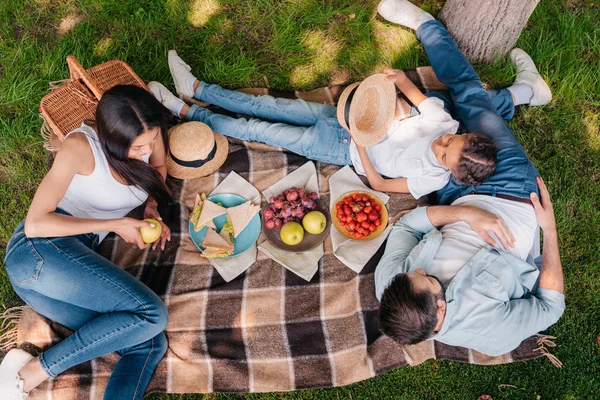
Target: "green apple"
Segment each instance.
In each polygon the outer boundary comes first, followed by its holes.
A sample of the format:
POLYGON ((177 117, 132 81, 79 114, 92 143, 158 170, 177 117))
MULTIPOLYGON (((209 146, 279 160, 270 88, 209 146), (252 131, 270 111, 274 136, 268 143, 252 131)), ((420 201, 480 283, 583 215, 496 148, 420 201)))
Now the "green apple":
POLYGON ((144 221, 150 222, 152 225, 152 227, 140 227, 140 233, 142 237, 143 242, 148 244, 154 242, 159 239, 162 233, 162 226, 157 220, 153 219, 145 219, 144 221))
POLYGON ((304 236, 304 231, 303 226, 296 222, 286 222, 282 227, 280 231, 280 237, 282 241, 286 244, 291 246, 299 244, 302 240, 304 236))
POLYGON ((302 225, 306 231, 312 234, 320 234, 325 228, 327 224, 327 220, 325 216, 322 212, 318 211, 312 211, 307 213, 302 220, 302 225))

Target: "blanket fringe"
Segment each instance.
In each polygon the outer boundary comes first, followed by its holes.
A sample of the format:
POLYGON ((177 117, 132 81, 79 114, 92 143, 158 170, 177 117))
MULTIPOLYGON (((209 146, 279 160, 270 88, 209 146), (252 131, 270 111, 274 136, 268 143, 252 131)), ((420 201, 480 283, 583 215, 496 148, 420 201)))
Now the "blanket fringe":
POLYGON ((558 357, 551 353, 548 348, 553 348, 557 346, 553 341, 556 337, 540 334, 536 334, 538 347, 536 350, 540 352, 549 359, 552 364, 558 368, 561 368, 563 364, 558 358, 558 357))
POLYGON ((24 306, 17 306, 7 309, 5 309, 0 318, 2 322, 0 326, 0 351, 6 351, 17 345, 18 327, 24 306))

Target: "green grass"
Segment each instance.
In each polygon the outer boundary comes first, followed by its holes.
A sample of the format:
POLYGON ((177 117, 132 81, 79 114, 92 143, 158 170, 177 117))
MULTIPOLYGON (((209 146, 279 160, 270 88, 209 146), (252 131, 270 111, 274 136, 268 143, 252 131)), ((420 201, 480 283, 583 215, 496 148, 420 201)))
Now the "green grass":
MULTIPOLYGON (((143 79, 160 81, 173 87, 166 61, 167 50, 175 47, 200 78, 232 88, 267 85, 279 89, 311 89, 331 83, 350 82, 364 77, 388 64, 401 69, 427 64, 427 58, 412 32, 383 23, 375 14, 376 1, 346 0, 221 0, 109 1, 0 0, 0 254, 2 258, 12 230, 24 217, 35 190, 46 171, 47 154, 42 148, 38 110, 40 99, 47 92, 48 82, 68 77, 65 56, 73 53, 86 68, 110 59, 124 59, 143 79)), ((544 359, 502 366, 474 366, 448 362, 429 361, 420 366, 397 369, 370 380, 340 388, 280 394, 248 395, 151 395, 151 399, 238 399, 386 398, 411 399, 475 399, 483 393, 497 399, 583 399, 600 398, 600 352, 596 337, 600 331, 600 254, 598 237, 600 220, 600 5, 597 0, 543 0, 537 7, 517 44, 530 53, 554 90, 554 101, 543 108, 520 108, 511 126, 549 185, 555 205, 566 280, 567 309, 562 319, 550 330, 559 345, 553 352, 565 363, 559 370, 544 359)), ((516 73, 504 58, 491 65, 475 65, 483 80, 497 87, 507 86, 516 73)), ((8 306, 20 303, 9 284, 4 268, 0 268, 0 302, 8 306)), ((425 8, 436 14, 442 2, 430 0, 423 2, 425 8)))

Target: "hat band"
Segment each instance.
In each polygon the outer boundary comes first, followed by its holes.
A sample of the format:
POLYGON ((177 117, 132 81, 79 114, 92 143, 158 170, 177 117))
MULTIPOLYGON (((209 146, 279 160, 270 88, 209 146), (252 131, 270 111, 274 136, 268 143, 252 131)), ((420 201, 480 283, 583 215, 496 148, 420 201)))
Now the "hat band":
POLYGON ((217 149, 217 141, 215 141, 213 148, 206 158, 198 160, 191 161, 187 161, 181 160, 176 157, 170 152, 169 152, 172 159, 178 164, 185 167, 196 168, 200 167, 207 163, 213 159, 216 153, 217 149))
POLYGON ((360 85, 357 85, 356 87, 352 89, 347 98, 344 110, 344 119, 347 127, 351 126, 350 125, 349 120, 350 108, 353 97, 356 91, 360 85))

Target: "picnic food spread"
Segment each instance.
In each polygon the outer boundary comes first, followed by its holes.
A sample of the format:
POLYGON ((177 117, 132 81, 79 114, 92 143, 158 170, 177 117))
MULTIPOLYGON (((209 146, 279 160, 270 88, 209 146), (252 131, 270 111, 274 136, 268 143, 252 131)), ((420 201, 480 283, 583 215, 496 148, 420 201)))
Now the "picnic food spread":
POLYGON ((291 188, 281 193, 277 196, 271 196, 269 199, 269 205, 264 213, 265 225, 267 229, 279 228, 284 224, 291 221, 301 222, 305 216, 307 212, 315 210, 317 206, 315 200, 319 197, 316 192, 307 193, 304 188, 291 187, 291 188))
MULTIPOLYGON (((349 192, 340 197, 335 204, 335 211, 334 224, 342 234, 352 239, 362 239, 366 238, 370 239, 378 235, 381 230, 381 226, 385 227, 387 223, 387 211, 381 201, 371 194, 367 192, 349 192)), ((332 215, 334 210, 332 208, 332 215)))
POLYGON ((280 250, 297 253, 307 252, 322 244, 329 234, 330 219, 327 206, 318 198, 318 193, 309 190, 305 187, 291 187, 276 195, 268 196, 268 202, 263 211, 263 218, 264 234, 267 241, 280 250))
MULTIPOLYGON (((203 193, 196 195, 194 206, 190 218, 190 224, 194 232, 198 232, 204 236, 196 237, 192 236, 192 241, 198 246, 204 257, 209 258, 227 258, 234 255, 235 251, 234 249, 236 240, 252 220, 259 210, 259 205, 254 205, 249 201, 245 201, 239 205, 239 201, 228 207, 224 207, 219 201, 214 199, 219 196, 213 196, 213 201, 203 193), (215 219, 220 218, 222 222, 215 224, 215 219), (223 217, 227 218, 223 221, 223 217)), ((234 196, 243 201, 245 199, 236 195, 225 195, 228 196, 234 196)))

